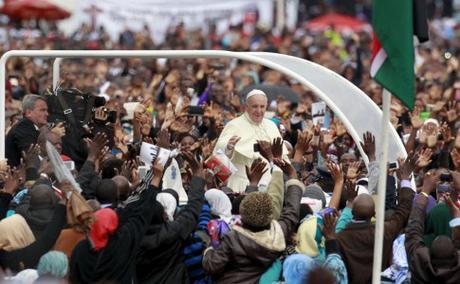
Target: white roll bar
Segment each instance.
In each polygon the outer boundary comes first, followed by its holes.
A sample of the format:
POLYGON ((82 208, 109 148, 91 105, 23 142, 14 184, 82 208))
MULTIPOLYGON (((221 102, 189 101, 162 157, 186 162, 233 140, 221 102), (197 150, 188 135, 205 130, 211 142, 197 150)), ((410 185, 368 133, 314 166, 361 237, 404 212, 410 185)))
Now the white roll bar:
MULTIPOLYGON (((344 124, 356 144, 367 165, 368 160, 359 143, 364 132, 371 131, 375 135, 380 132, 381 127, 382 111, 368 98, 365 93, 341 76, 326 68, 306 60, 286 55, 272 53, 219 51, 213 50, 12 50, 5 53, 0 59, 0 109, 0 117, 5 117, 5 100, 6 62, 12 57, 27 57, 56 58, 53 64, 53 89, 59 84, 60 62, 65 58, 84 58, 88 57, 97 58, 187 58, 236 58, 265 66, 284 74, 312 90, 319 98, 325 102, 344 124)), ((390 127, 390 151, 389 160, 395 160, 400 156, 406 157, 406 151, 394 128, 390 127)), ((0 159, 5 157, 5 120, 0 118, 0 159)), ((377 140, 377 147, 380 145, 377 140)))

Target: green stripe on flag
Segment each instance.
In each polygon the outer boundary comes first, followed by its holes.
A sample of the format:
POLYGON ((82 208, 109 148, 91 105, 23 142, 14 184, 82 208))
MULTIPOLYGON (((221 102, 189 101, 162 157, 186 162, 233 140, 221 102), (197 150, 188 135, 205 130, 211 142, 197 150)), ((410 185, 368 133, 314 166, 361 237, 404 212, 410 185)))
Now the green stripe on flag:
POLYGON ((413 27, 413 0, 373 0, 373 28, 375 33, 387 55, 387 58, 375 75, 374 79, 399 99, 412 110, 414 105, 415 91, 414 58, 413 27))

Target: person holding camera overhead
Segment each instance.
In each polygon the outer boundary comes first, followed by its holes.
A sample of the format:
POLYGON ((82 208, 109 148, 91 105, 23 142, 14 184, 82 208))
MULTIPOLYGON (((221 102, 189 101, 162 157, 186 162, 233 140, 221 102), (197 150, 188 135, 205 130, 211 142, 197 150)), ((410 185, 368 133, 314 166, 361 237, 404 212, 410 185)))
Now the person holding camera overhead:
MULTIPOLYGON (((260 158, 265 158, 265 152, 263 148, 270 147, 274 139, 278 138, 282 141, 281 135, 275 123, 269 120, 264 118, 268 103, 268 99, 266 95, 263 91, 254 89, 246 95, 246 110, 244 114, 232 120, 226 125, 218 139, 214 152, 215 154, 220 150, 226 154, 238 170, 230 176, 227 186, 235 192, 243 192, 249 183, 246 173, 245 166, 250 166, 255 159, 260 158)), ((267 171, 259 182, 259 186, 267 186, 271 178, 270 171, 267 171)), ((286 160, 287 150, 283 144, 283 149, 282 153, 284 160, 286 160)), ((268 162, 273 163, 268 156, 268 162)))

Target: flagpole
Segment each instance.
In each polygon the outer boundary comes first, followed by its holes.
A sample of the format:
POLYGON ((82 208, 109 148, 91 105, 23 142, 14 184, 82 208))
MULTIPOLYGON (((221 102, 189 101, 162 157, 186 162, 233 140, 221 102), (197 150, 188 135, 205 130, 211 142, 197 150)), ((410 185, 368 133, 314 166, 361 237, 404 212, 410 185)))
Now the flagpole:
POLYGON ((378 284, 381 282, 381 275, 384 229, 384 215, 386 191, 387 174, 388 152, 389 137, 388 137, 390 118, 391 93, 387 90, 383 88, 383 100, 381 136, 381 153, 379 167, 379 177, 376 210, 376 220, 375 229, 374 248, 373 271, 372 284, 378 284))

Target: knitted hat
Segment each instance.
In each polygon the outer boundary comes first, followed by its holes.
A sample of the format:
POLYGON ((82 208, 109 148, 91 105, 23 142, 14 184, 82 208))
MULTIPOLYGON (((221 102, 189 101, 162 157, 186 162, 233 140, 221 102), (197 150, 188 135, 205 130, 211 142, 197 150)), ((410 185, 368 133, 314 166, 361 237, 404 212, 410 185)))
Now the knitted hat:
POLYGON ((324 208, 326 205, 326 198, 323 191, 320 186, 319 186, 315 184, 312 184, 307 186, 303 194, 303 197, 308 198, 319 200, 320 200, 322 204, 322 208, 324 208))
POLYGON ((240 208, 240 212, 241 218, 243 223, 252 227, 261 228, 269 226, 273 217, 273 211, 274 211, 271 197, 266 193, 258 192, 254 192, 249 194, 245 197, 241 203, 240 208))

